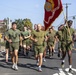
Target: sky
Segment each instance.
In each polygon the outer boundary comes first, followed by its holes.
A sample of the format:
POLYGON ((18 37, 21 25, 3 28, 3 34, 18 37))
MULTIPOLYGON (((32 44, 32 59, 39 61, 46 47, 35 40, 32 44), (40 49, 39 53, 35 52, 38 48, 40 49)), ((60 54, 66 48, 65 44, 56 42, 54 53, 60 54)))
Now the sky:
MULTIPOLYGON (((22 19, 26 18, 30 19, 33 24, 34 26, 34 24, 38 24, 39 23, 43 25, 44 15, 44 8, 45 0, 0 0, 0 20, 4 20, 3 19, 8 17, 12 20, 14 21, 16 19, 22 19)), ((69 19, 72 19, 72 17, 70 17, 76 15, 76 11, 75 6, 76 8, 76 4, 75 0, 61 0, 62 2, 62 4, 69 3, 71 3, 71 5, 68 5, 68 13, 69 19)), ((56 27, 62 23, 64 19, 64 15, 62 13, 54 22, 53 25, 54 26, 56 27)), ((65 15, 66 10, 65 12, 65 5, 63 5, 63 8, 64 10, 63 11, 65 15)), ((75 25, 75 19, 74 22, 73 27, 76 28, 75 25)))

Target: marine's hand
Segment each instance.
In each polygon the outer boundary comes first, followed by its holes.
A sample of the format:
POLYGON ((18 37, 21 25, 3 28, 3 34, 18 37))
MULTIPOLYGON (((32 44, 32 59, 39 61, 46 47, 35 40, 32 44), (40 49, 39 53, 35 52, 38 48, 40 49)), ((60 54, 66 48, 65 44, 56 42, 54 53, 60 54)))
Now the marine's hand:
POLYGON ((36 42, 39 40, 35 39, 33 40, 36 42))
POLYGON ((12 41, 13 40, 9 39, 8 42, 11 43, 12 41))

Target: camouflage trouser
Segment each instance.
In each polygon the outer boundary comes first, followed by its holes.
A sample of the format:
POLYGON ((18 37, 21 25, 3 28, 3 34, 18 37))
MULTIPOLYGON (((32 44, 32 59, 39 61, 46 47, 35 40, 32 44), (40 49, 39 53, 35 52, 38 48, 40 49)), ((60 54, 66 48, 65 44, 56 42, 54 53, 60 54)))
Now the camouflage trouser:
POLYGON ((53 47, 54 45, 54 41, 50 42, 47 43, 48 47, 53 47))
POLYGON ((34 46, 35 54, 36 55, 40 54, 38 53, 43 53, 44 51, 43 46, 34 46))
POLYGON ((47 44, 47 42, 44 42, 43 45, 43 49, 46 50, 47 44))
POLYGON ((22 43, 23 45, 30 46, 32 43, 32 41, 28 39, 26 41, 25 39, 22 43))
POLYGON ((9 50, 13 52, 15 50, 19 50, 19 42, 13 42, 15 43, 10 43, 9 46, 9 50))
POLYGON ((65 41, 67 42, 63 41, 61 43, 61 49, 65 51, 72 50, 72 41, 65 41))

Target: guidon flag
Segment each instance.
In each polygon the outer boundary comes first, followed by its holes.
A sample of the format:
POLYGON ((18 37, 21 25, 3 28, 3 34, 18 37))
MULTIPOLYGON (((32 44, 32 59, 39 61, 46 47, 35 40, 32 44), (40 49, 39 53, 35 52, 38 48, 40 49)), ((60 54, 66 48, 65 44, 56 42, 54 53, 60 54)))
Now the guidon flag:
POLYGON ((47 30, 52 24, 55 20, 60 14, 62 11, 62 5, 61 0, 46 0, 44 7, 45 10, 44 15, 44 22, 45 30, 47 30))

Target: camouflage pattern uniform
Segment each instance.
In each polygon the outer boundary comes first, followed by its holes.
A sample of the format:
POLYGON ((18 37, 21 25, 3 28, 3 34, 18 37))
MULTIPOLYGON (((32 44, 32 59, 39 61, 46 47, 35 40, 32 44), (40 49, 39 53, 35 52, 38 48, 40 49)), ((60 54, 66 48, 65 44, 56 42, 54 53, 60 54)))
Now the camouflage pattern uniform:
POLYGON ((61 46, 62 50, 72 50, 72 36, 74 32, 74 29, 73 28, 69 28, 68 30, 68 26, 64 26, 62 30, 62 39, 61 46))
POLYGON ((24 37, 26 37, 30 35, 28 31, 23 31, 21 34, 23 38, 22 44, 28 46, 30 45, 30 39, 29 38, 25 39, 24 37))
POLYGON ((33 42, 34 46, 35 53, 36 55, 40 53, 43 53, 44 51, 43 46, 44 48, 44 39, 45 33, 46 32, 42 31, 37 32, 39 31, 33 31, 32 36, 33 38, 39 40, 37 42, 33 42))
POLYGON ((8 39, 11 39, 12 41, 9 45, 11 46, 9 46, 11 51, 13 51, 17 49, 18 51, 19 49, 19 47, 20 35, 21 32, 17 29, 16 30, 10 29, 9 28, 8 32, 7 36, 8 34, 8 39))

